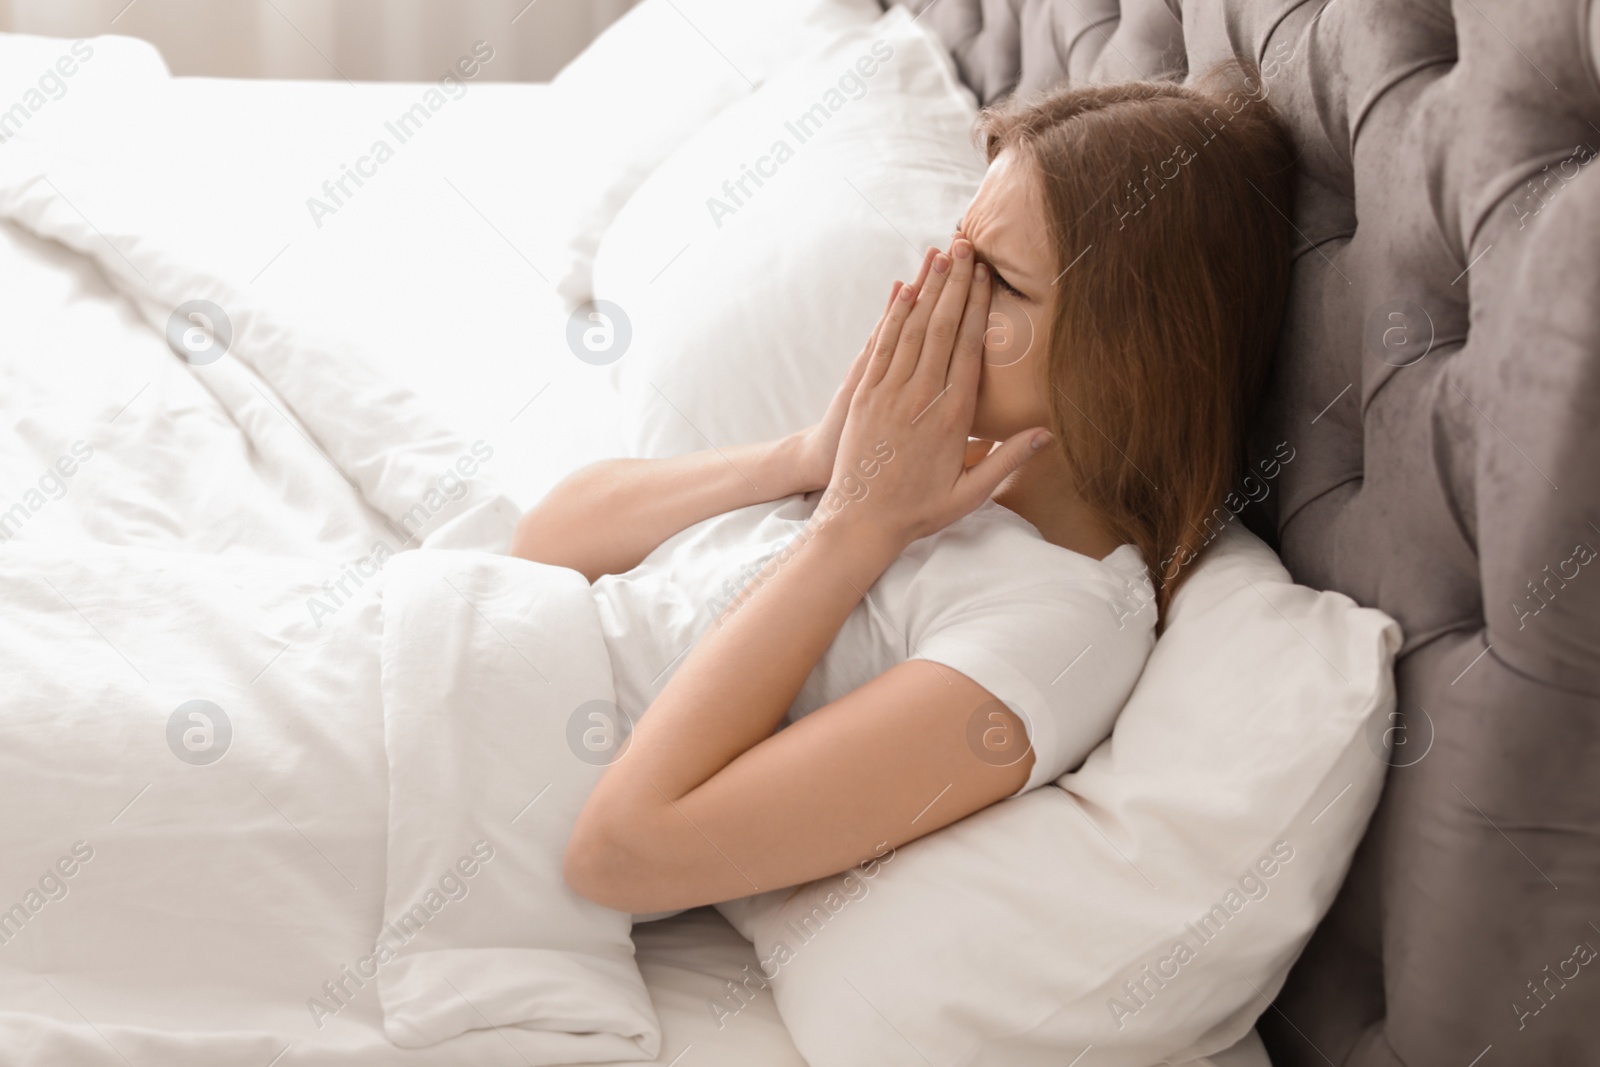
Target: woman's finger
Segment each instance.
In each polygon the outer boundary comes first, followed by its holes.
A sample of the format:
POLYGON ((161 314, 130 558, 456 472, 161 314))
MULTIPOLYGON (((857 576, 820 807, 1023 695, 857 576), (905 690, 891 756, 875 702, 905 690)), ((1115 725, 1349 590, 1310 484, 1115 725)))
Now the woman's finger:
MULTIPOLYGON (((908 288, 912 291, 913 299, 924 283, 934 257, 938 253, 938 249, 930 247, 924 254, 915 279, 908 288)), ((896 299, 904 285, 897 280, 884 315, 875 329, 870 343, 876 351, 884 322, 894 309, 896 299)), ((883 368, 877 368, 874 372, 864 376, 875 383, 883 377, 883 368)), ((888 350, 888 355, 892 355, 893 348, 892 344, 888 350)))
POLYGON ((955 395, 954 399, 961 407, 961 423, 969 425, 975 408, 977 388, 981 374, 984 341, 992 293, 990 273, 985 264, 975 264, 950 363, 947 381, 955 395))
POLYGON ((874 326, 862 351, 860 361, 864 363, 865 359, 870 357, 871 352, 875 350, 882 326, 893 307, 894 300, 903 284, 900 280, 895 280, 892 286, 884 308, 874 326))
POLYGON ((883 324, 893 307, 895 299, 904 283, 896 279, 892 286, 884 308, 872 331, 866 347, 870 350, 876 347, 876 342, 883 324))
POLYGON ((876 322, 866 344, 851 365, 842 389, 852 394, 863 378, 868 364, 876 348, 883 326, 894 306, 895 300, 904 284, 897 279, 891 287, 891 291, 880 319, 876 322))
POLYGON ((899 333, 898 343, 881 380, 899 383, 909 380, 920 358, 927 327, 940 294, 948 282, 951 265, 951 258, 942 251, 933 257, 932 267, 909 315, 899 333))
POLYGON ((930 314, 926 336, 913 376, 928 390, 937 394, 945 388, 957 336, 969 299, 975 262, 971 241, 959 236, 953 240, 950 251, 948 277, 930 314))
POLYGON ((912 313, 916 305, 917 288, 911 286, 901 286, 893 299, 888 314, 881 324, 872 355, 868 361, 862 379, 862 387, 871 387, 883 381, 898 346, 903 325, 912 313))
POLYGON ((1054 436, 1041 426, 1014 435, 1002 443, 985 457, 963 472, 958 481, 956 491, 962 507, 969 511, 981 505, 983 500, 989 498, 1004 480, 1027 463, 1036 454, 1051 443, 1054 436))
POLYGON ((926 281, 927 275, 933 260, 940 250, 930 246, 923 255, 918 272, 913 282, 912 286, 920 291, 926 281))

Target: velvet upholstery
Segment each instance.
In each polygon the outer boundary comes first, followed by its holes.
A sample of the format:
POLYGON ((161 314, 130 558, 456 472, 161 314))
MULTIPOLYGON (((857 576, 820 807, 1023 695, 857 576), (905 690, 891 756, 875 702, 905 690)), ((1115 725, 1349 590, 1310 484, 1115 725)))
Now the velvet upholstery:
POLYGON ((1341 591, 1398 619, 1406 635, 1391 742, 1385 794, 1338 899, 1259 1025, 1277 1067, 1443 1067, 1600 1064, 1600 531, 1600 168, 1589 165, 1600 150, 1600 7, 1591 0, 1129 0, 913 0, 908 6, 948 45, 962 76, 985 103, 1059 84, 1198 73, 1235 53, 1256 60, 1299 148, 1296 267, 1273 382, 1252 450, 1264 457, 1285 440, 1296 454, 1249 521, 1277 547, 1298 582, 1341 591))

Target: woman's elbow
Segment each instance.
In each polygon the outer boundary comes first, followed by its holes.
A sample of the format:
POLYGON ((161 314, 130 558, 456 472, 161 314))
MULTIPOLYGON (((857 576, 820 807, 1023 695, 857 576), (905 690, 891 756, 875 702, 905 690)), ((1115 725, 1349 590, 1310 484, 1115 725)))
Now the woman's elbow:
POLYGON ((552 562, 552 557, 566 554, 562 549, 573 541, 567 534, 575 512, 584 512, 583 502, 593 495, 590 485, 594 464, 571 472, 551 486, 539 501, 522 514, 513 531, 510 555, 542 562, 552 562))
POLYGON ((623 836, 601 827, 586 826, 581 821, 568 841, 563 860, 563 878, 570 889, 594 903, 623 912, 646 914, 661 909, 648 896, 649 879, 640 877, 647 868, 645 861, 623 836))
POLYGON ((578 570, 591 585, 604 572, 573 549, 578 539, 564 534, 559 517, 542 514, 539 505, 522 515, 514 528, 509 555, 533 561, 578 570))
POLYGON ((512 536, 509 555, 526 559, 537 559, 538 540, 541 525, 537 517, 538 507, 536 506, 523 514, 516 524, 512 536))

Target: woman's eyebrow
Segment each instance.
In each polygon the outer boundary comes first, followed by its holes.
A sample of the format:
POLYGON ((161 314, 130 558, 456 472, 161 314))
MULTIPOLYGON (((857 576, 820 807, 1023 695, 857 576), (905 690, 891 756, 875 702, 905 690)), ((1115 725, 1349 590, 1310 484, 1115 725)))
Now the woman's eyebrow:
POLYGON ((957 223, 954 232, 966 238, 973 246, 974 254, 978 259, 983 260, 986 258, 973 239, 965 233, 962 227, 964 220, 964 215, 957 223))
POLYGON ((962 225, 965 219, 964 214, 958 221, 955 227, 955 232, 964 235, 973 245, 974 255, 978 260, 987 264, 992 272, 1001 279, 1003 283, 1022 295, 1027 296, 1027 294, 1012 282, 987 255, 985 255, 972 238, 964 233, 962 225))
MULTIPOLYGON (((978 247, 976 243, 972 241, 974 254, 978 261, 986 264, 992 273, 1001 280, 1003 284, 1026 296, 1027 294, 1006 275, 995 262, 978 247)), ((973 240, 968 236, 969 242, 973 240)))

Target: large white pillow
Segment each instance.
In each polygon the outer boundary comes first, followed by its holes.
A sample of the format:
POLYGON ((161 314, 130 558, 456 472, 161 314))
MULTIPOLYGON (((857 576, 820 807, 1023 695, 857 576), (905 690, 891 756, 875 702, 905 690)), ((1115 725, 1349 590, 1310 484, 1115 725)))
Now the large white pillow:
POLYGON ((1111 735, 1074 774, 988 809, 839 876, 718 905, 756 947, 762 970, 747 985, 771 985, 783 1019, 811 1067, 925 1067, 927 1062, 1061 1067, 1092 1045, 1094 1067, 1135 1067, 1186 1062, 1230 1047, 1250 1032, 1335 895, 1379 795, 1384 775, 1387 714, 1394 706, 1392 662, 1401 634, 1393 620, 1342 595, 1295 585, 1268 546, 1236 524, 1222 534, 1173 601, 1170 621, 1111 735))
MULTIPOLYGON (((75 127, 85 129, 91 124, 116 126, 103 113, 114 108, 123 97, 169 82, 170 76, 161 53, 149 42, 131 37, 110 35, 79 39, 0 33, 0 145, 19 142, 49 143, 75 127)), ((131 116, 116 114, 113 119, 126 123, 131 116)))
POLYGON ((612 371, 624 398, 633 455, 664 456, 778 436, 816 421, 876 321, 896 275, 909 280, 929 243, 946 244, 986 168, 972 137, 977 102, 958 81, 946 51, 896 6, 872 24, 844 31, 714 118, 660 165, 619 214, 600 246, 595 265, 595 296, 619 308, 631 328, 631 341, 612 371))
POLYGON ((743 0, 643 0, 604 31, 551 81, 565 121, 553 143, 539 145, 543 166, 556 165, 555 181, 526 207, 556 225, 556 244, 544 261, 560 296, 572 307, 589 299, 591 265, 601 236, 632 193, 664 157, 726 106, 751 93, 798 54, 845 28, 869 22, 881 11, 875 0, 787 0, 753 3, 743 0))

